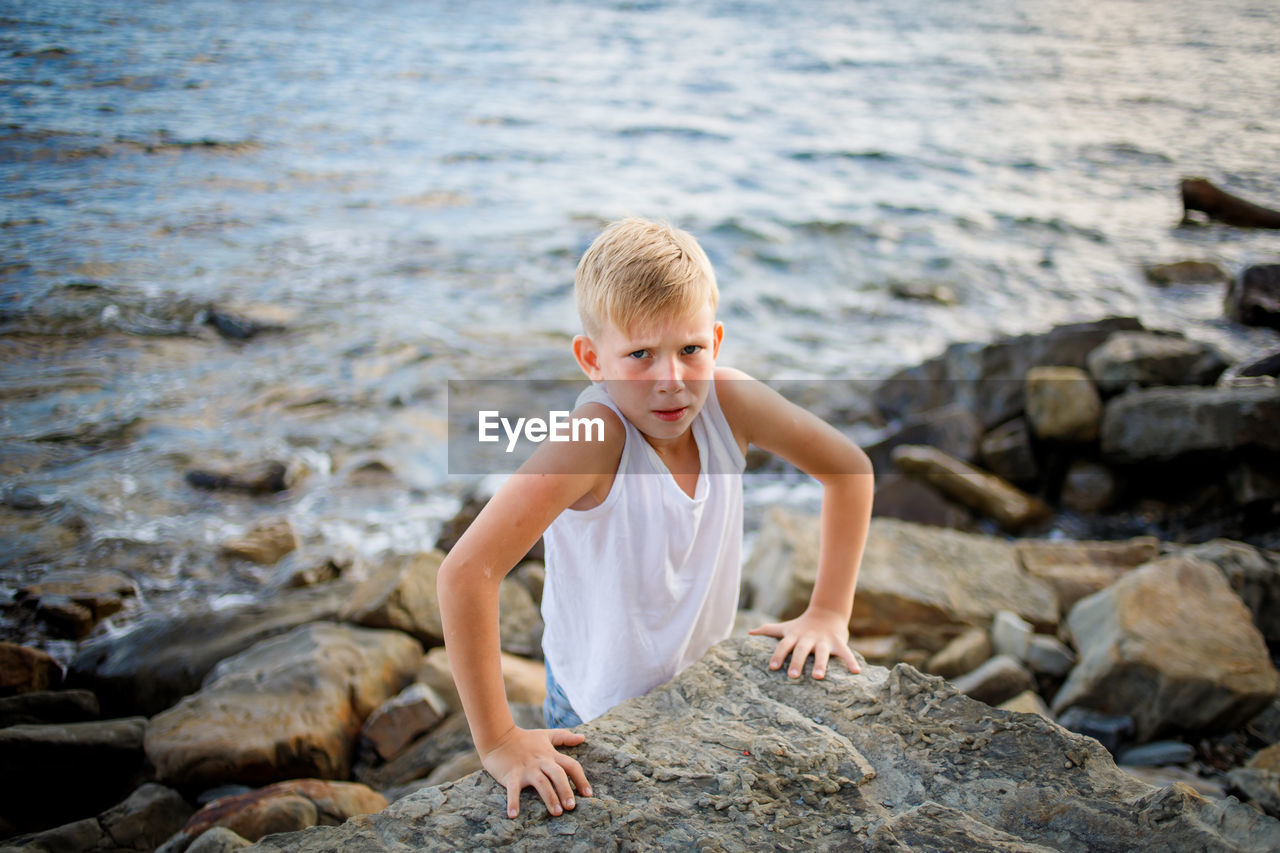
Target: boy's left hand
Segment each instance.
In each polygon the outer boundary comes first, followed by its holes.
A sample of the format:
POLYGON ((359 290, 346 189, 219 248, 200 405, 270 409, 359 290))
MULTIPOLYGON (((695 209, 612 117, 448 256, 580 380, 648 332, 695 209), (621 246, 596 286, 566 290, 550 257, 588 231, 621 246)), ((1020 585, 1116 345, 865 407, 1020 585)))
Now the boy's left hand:
POLYGON ((853 653, 848 646, 848 618, 831 611, 817 610, 811 607, 794 619, 783 622, 766 624, 750 630, 748 634, 776 637, 780 640, 769 662, 769 669, 778 670, 790 653, 791 661, 788 673, 789 678, 799 678, 808 657, 812 654, 814 659, 812 678, 821 679, 825 677, 829 659, 833 654, 845 662, 851 673, 860 673, 860 667, 853 653))

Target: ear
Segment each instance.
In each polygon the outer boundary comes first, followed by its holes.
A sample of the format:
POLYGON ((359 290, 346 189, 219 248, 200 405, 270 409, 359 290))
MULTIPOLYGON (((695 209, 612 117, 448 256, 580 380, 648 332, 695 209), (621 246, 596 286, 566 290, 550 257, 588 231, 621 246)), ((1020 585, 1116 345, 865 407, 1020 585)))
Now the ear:
POLYGON ((599 354, 594 343, 588 336, 579 334, 575 336, 572 343, 573 353, 578 364, 583 371, 594 383, 603 380, 603 373, 599 361, 599 354))
POLYGON ((716 322, 714 326, 714 331, 713 360, 718 357, 718 353, 722 343, 724 335, 724 327, 722 322, 716 322))

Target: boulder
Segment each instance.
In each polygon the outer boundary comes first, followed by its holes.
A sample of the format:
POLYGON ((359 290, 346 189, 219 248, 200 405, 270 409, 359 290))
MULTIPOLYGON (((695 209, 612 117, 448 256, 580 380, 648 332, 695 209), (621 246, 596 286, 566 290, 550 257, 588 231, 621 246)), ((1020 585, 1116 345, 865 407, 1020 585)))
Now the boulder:
POLYGON ((595 794, 558 818, 550 818, 527 789, 517 819, 506 818, 503 789, 484 772, 410 794, 376 815, 354 818, 341 826, 263 838, 255 850, 300 852, 521 847, 536 849, 695 848, 748 849, 991 850, 1129 851, 1139 838, 1144 849, 1206 849, 1271 850, 1280 845, 1280 823, 1234 801, 1208 801, 1180 785, 1157 790, 1122 773, 1100 746, 1033 715, 1003 712, 968 699, 942 681, 906 667, 869 667, 859 676, 834 668, 824 680, 792 679, 766 668, 772 642, 765 637, 727 640, 668 684, 623 704, 583 727, 587 742, 567 751, 581 762, 595 794))
MULTIPOLYGON (((224 827, 214 827, 204 833, 192 842, 186 849, 185 853, 231 853, 249 846, 251 842, 231 830, 224 827)), ((172 853, 167 850, 160 853, 172 853)))
POLYGON ((956 402, 975 414, 987 430, 1020 415, 1025 407, 1023 379, 1029 369, 1040 366, 1064 366, 1084 368, 1088 354, 1116 331, 1142 330, 1141 322, 1133 318, 1107 318, 1100 321, 1059 326, 1041 334, 1027 334, 990 343, 960 343, 949 346, 942 355, 898 372, 880 384, 874 394, 874 402, 887 417, 900 418, 956 402))
POLYGON ((1263 264, 1246 267, 1229 285, 1224 296, 1224 307, 1226 315, 1235 322, 1251 326, 1266 326, 1280 330, 1280 264, 1263 264))
POLYGON ((0 698, 0 728, 24 724, 31 725, 84 722, 98 719, 100 712, 99 703, 93 693, 83 690, 63 690, 28 693, 0 698))
POLYGON ((81 645, 69 668, 68 686, 92 690, 98 697, 105 713, 113 715, 131 713, 152 716, 199 689, 206 675, 219 661, 238 653, 264 639, 292 630, 303 624, 335 617, 349 591, 343 586, 332 586, 278 595, 270 600, 212 610, 196 608, 177 614, 149 613, 118 634, 94 638, 81 645))
POLYGON ((1112 399, 1105 405, 1100 446, 1105 459, 1121 463, 1166 462, 1188 454, 1222 455, 1245 447, 1280 453, 1280 431, 1274 427, 1280 420, 1280 388, 1249 387, 1245 388, 1154 388, 1128 392, 1112 399))
POLYGON ((1051 515, 1050 509, 1039 500, 995 476, 930 447, 913 445, 902 445, 893 450, 893 462, 902 473, 922 479, 946 496, 984 516, 994 519, 1004 528, 1015 531, 1045 520, 1051 515))
POLYGON ((1040 439, 1073 443, 1090 442, 1097 439, 1102 415, 1102 404, 1098 392, 1088 374, 1079 368, 1063 366, 1047 366, 1030 369, 1026 374, 1025 403, 1026 418, 1034 434, 1040 439))
POLYGON ((167 838, 183 826, 192 813, 192 809, 178 792, 154 783, 146 783, 136 790, 125 800, 94 818, 87 818, 45 831, 0 842, 4 851, 19 850, 40 853, 59 851, 79 851, 83 853, 121 853, 125 851, 153 851, 167 838))
POLYGON ((1192 385, 1213 385, 1228 365, 1224 356, 1211 345, 1188 340, 1180 336, 1142 332, 1120 332, 1113 335, 1103 344, 1090 353, 1087 360, 1089 373, 1103 394, 1112 395, 1133 387, 1192 385))
POLYGON ((224 554, 264 565, 274 565, 284 556, 300 548, 299 538, 290 521, 286 518, 280 518, 255 527, 241 536, 223 543, 222 548, 224 554))
POLYGON ((11 696, 17 694, 45 691, 59 687, 63 680, 63 669, 52 656, 41 650, 8 642, 0 642, 0 696, 11 696))
POLYGON ((542 658, 542 638, 544 626, 540 611, 528 588, 516 578, 508 576, 499 585, 499 610, 500 642, 502 650, 508 653, 528 658, 542 658))
POLYGON ((1013 483, 1025 483, 1035 480, 1040 472, 1034 451, 1030 429, 1025 418, 1019 417, 995 427, 982 438, 980 445, 980 458, 984 466, 995 475, 1013 483))
MULTIPOLYGON (((852 614, 851 631, 856 635, 898 634, 914 645, 937 651, 961 628, 988 625, 998 610, 1009 609, 1042 630, 1053 630, 1058 622, 1057 601, 1050 587, 1022 571, 1011 545, 999 539, 875 517, 869 527, 852 614)), ((767 515, 743 571, 756 608, 785 619, 799 614, 807 605, 816 575, 819 521, 817 516, 773 508, 767 515)))
POLYGON ((64 724, 18 725, 0 729, 0 812, 11 824, 26 830, 42 829, 99 813, 121 800, 152 776, 143 748, 147 719, 133 718, 64 724))
POLYGON ((1067 621, 1081 658, 1052 702, 1056 711, 1075 705, 1133 717, 1139 742, 1170 733, 1226 730, 1246 722, 1272 701, 1280 687, 1280 678, 1272 664, 1264 641, 1249 613, 1216 566, 1188 556, 1172 556, 1151 562, 1119 579, 1111 587, 1077 602, 1067 621))
POLYGON ((385 761, 393 758, 414 739, 429 731, 443 720, 449 711, 447 703, 430 687, 420 682, 415 682, 375 710, 365 722, 361 730, 360 739, 379 759, 385 761))
POLYGON ((1002 710, 1020 713, 1032 713, 1052 722, 1053 717, 1048 707, 1041 697, 1033 690, 1025 690, 1015 696, 1001 703, 997 707, 1002 710))
MULTIPOLYGON (((508 702, 540 705, 545 699, 545 667, 543 663, 503 652, 501 656, 501 665, 508 702)), ((463 710, 453 678, 447 651, 443 646, 429 650, 417 672, 416 680, 429 686, 443 699, 450 713, 463 710)))
POLYGON ((97 622, 124 609, 126 599, 135 599, 138 591, 135 582, 119 572, 100 571, 85 573, 55 573, 42 577, 39 582, 21 587, 14 597, 22 605, 36 609, 40 618, 62 629, 61 634, 76 639, 86 636, 97 622))
POLYGON ((354 816, 378 812, 387 806, 387 798, 361 784, 310 779, 298 779, 279 782, 247 793, 217 799, 195 813, 166 848, 177 849, 184 840, 195 841, 216 827, 224 828, 251 842, 275 832, 286 832, 313 826, 335 826, 354 816))
POLYGON ((888 437, 864 447, 875 471, 886 471, 891 468, 890 457, 893 449, 901 445, 926 445, 934 447, 952 456, 971 462, 977 458, 979 444, 983 431, 982 425, 972 413, 957 404, 950 404, 909 417, 888 437))
POLYGON ((1214 262, 1199 260, 1183 260, 1176 262, 1153 264, 1144 267, 1144 273, 1149 281, 1158 285, 1210 284, 1229 281, 1229 274, 1214 262))
POLYGON ((953 678, 976 669, 992 655, 993 649, 988 633, 984 628, 976 627, 968 629, 951 640, 927 662, 927 671, 945 678, 953 678))
POLYGON ((975 670, 953 679, 956 688, 968 696, 991 705, 998 705, 1011 699, 1025 691, 1034 689, 1033 677, 1017 658, 1006 654, 998 654, 982 664, 975 670))
POLYGON ((1086 459, 1077 459, 1072 461, 1064 478, 1059 496, 1059 501, 1063 507, 1081 513, 1090 514, 1104 512, 1112 507, 1117 499, 1119 488, 1116 478, 1110 469, 1103 465, 1086 459))
POLYGON ((928 484, 899 473, 891 472, 876 477, 873 507, 873 515, 915 523, 955 529, 969 529, 973 523, 973 516, 969 511, 949 500, 928 484))
POLYGON ((1128 571, 1159 556, 1159 541, 1155 537, 1145 536, 1122 541, 1104 542, 1021 539, 1014 546, 1019 562, 1028 574, 1042 580, 1054 589, 1065 615, 1077 601, 1108 586, 1128 571))
POLYGON ((1130 741, 1134 734, 1134 721, 1132 717, 1122 714, 1108 714, 1086 708, 1074 706, 1059 714, 1057 722, 1066 729, 1095 739, 1110 752, 1114 754, 1120 751, 1121 745, 1130 741))
POLYGON ((438 573, 445 552, 434 550, 406 556, 392 556, 354 591, 340 615, 343 620, 371 628, 395 629, 412 635, 428 648, 442 644, 443 638, 436 587, 438 573))
POLYGON ((1236 593, 1249 609, 1254 623, 1268 643, 1280 643, 1280 554, 1261 550, 1244 543, 1220 539, 1185 548, 1180 553, 1217 565, 1236 593))
POLYGON ((372 630, 318 622, 266 640, 218 664, 208 676, 201 691, 151 719, 145 746, 160 779, 173 785, 196 787, 227 783, 262 784, 295 777, 344 778, 349 775, 352 750, 362 723, 377 707, 404 687, 421 660, 422 649, 415 640, 399 632, 372 630))

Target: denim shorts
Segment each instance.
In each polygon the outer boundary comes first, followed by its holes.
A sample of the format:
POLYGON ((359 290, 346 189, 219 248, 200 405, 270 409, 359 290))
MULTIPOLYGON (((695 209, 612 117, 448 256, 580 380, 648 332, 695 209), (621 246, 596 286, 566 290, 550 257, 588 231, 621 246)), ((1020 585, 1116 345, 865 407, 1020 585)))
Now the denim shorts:
POLYGON ((571 728, 582 723, 581 719, 572 707, 568 699, 554 678, 551 668, 548 664, 546 668, 546 698, 543 705, 543 712, 546 728, 571 728))

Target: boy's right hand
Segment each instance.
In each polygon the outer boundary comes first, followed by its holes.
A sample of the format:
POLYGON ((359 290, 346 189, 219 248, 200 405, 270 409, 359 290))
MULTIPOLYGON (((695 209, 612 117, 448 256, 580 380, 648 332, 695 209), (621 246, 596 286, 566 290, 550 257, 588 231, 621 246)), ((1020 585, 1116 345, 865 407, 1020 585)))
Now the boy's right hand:
POLYGON ((585 742, 585 736, 565 729, 547 729, 527 730, 514 725, 496 744, 481 756, 483 767, 507 790, 507 813, 510 818, 518 817, 520 794, 524 787, 533 786, 553 816, 576 807, 570 781, 583 796, 591 796, 592 792, 579 761, 556 751, 556 746, 575 746, 585 742))

